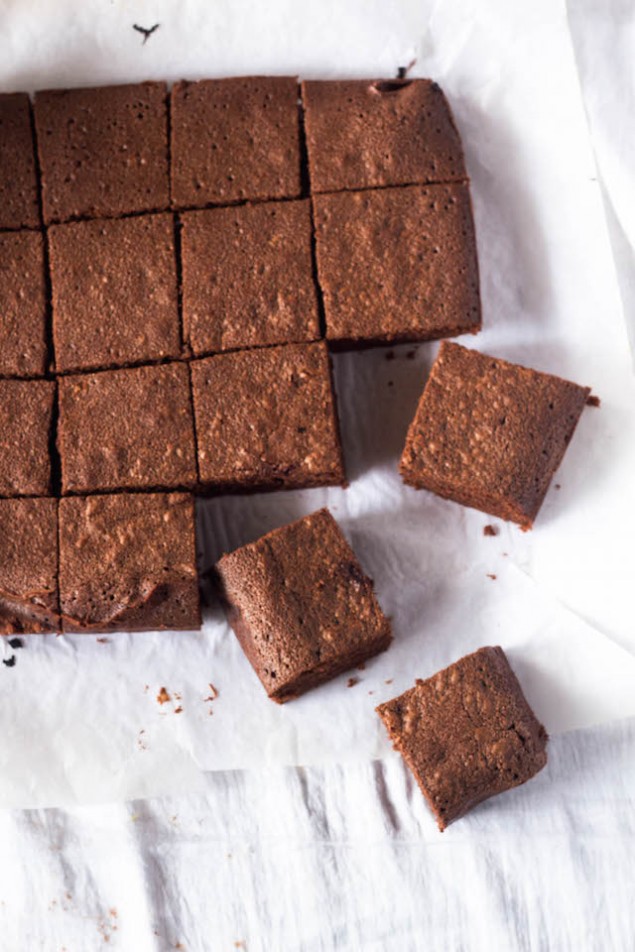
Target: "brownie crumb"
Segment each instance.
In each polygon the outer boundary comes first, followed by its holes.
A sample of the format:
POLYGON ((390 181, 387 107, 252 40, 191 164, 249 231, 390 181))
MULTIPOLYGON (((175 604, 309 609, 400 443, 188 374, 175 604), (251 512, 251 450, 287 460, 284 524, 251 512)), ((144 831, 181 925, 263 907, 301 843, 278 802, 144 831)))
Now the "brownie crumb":
POLYGON ((395 359, 395 354, 393 350, 390 350, 386 352, 385 356, 385 360, 390 361, 395 359))
POLYGON ((495 574, 487 573, 487 577, 492 580, 496 580, 497 579, 497 575, 495 574))
POLYGON ((3 659, 3 664, 7 667, 14 667, 16 663, 16 657, 17 656, 13 655, 7 659, 3 659))
POLYGON ((12 649, 16 650, 24 648, 24 644, 23 639, 16 637, 8 639, 8 644, 12 649))
POLYGON ((220 695, 214 684, 210 683, 209 682, 210 694, 208 697, 204 698, 204 701, 214 701, 220 695))
POLYGON ((102 644, 106 644, 110 643, 110 639, 109 639, 105 637, 98 637, 95 642, 102 644))
POLYGON ((417 349, 412 349, 407 352, 405 356, 406 356, 406 359, 413 360, 415 357, 417 353, 417 349))
POLYGON ((587 397, 586 404, 588 406, 599 408, 601 405, 601 401, 599 397, 592 394, 587 397))
POLYGON ((162 705, 170 701, 171 697, 165 687, 161 687, 157 696, 157 702, 162 705))
POLYGON ((159 28, 160 24, 156 23, 150 28, 145 28, 137 24, 133 24, 133 29, 138 32, 143 34, 143 38, 142 45, 145 45, 150 36, 159 28))
POLYGON ((182 706, 179 705, 179 706, 174 709, 174 713, 177 714, 181 713, 183 710, 182 706))
POLYGON ((387 678, 389 679, 385 679, 384 683, 387 685, 394 683, 392 678, 387 678))
POLYGON ((499 530, 495 525, 487 524, 483 529, 483 535, 489 537, 494 537, 499 534, 499 530))
POLYGON ((347 687, 350 688, 355 687, 353 686, 357 685, 360 681, 359 677, 353 676, 348 678, 347 683, 347 687))
POLYGON ((357 665, 357 670, 361 670, 361 671, 365 670, 366 666, 366 664, 365 662, 361 662, 361 663, 357 665))
POLYGON ((554 485, 554 489, 556 490, 560 490, 561 489, 561 485, 558 483, 554 485))

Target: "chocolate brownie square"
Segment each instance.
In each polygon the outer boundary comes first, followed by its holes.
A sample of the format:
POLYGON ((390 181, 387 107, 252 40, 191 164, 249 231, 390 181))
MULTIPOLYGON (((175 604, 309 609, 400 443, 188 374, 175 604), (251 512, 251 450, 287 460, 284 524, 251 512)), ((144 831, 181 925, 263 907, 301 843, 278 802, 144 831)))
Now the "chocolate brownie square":
POLYGON ((302 83, 302 94, 311 186, 313 193, 372 187, 462 181, 467 179, 461 143, 447 100, 438 84, 426 79, 407 80, 363 80, 311 81, 302 83))
POLYGON ((180 343, 174 225, 171 213, 121 219, 71 223, 53 226, 49 230, 54 341, 57 371, 65 371, 107 368, 179 356, 180 343))
POLYGON ((198 629, 201 625, 195 546, 194 500, 189 494, 126 494, 63 498, 60 502, 60 596, 63 630, 69 632, 123 630, 198 629))
POLYGON ((301 191, 300 168, 298 85, 294 77, 238 77, 234 78, 175 83, 171 97, 171 185, 173 206, 178 208, 230 203, 245 200, 298 197, 301 191))
POLYGON ((46 329, 47 311, 43 238, 39 232, 21 232, 0 234, 0 376, 32 377, 44 375, 47 364, 47 352, 46 329))
POLYGON ((108 491, 190 487, 196 482, 196 463, 188 371, 185 364, 174 363, 63 377, 59 379, 58 447, 61 459, 63 494, 108 491))
POLYGON ((380 189, 314 196, 318 275, 325 306, 327 339, 338 348, 406 341, 419 341, 480 331, 481 323, 477 253, 468 185, 460 184, 380 189))
POLYGON ((0 380, 0 497, 29 496, 47 496, 51 489, 51 468, 49 451, 55 390, 55 384, 50 381, 0 380))
POLYGON ((388 648, 392 638, 390 623, 384 615, 374 594, 372 581, 365 573, 329 510, 322 510, 272 532, 255 542, 222 557, 216 568, 221 598, 225 605, 230 623, 269 697, 280 703, 291 700, 388 648))
POLYGON ((0 229, 19 229, 39 226, 40 221, 35 154, 29 96, 24 93, 0 94, 0 229))
POLYGON ((418 489, 427 489, 443 497, 519 524, 524 529, 531 528, 580 417, 590 390, 555 376, 535 371, 443 341, 408 433, 400 467, 404 482, 418 489))
POLYGON ((314 340, 320 337, 317 297, 313 276, 311 215, 308 199, 189 212, 182 215, 183 321, 185 342, 195 355, 248 347, 314 340))
POLYGON ((345 478, 329 356, 324 341, 229 353, 191 362, 191 369, 200 480, 204 489, 218 491, 301 488, 344 484, 345 478))
POLYGON ((547 733, 535 716, 525 698, 520 685, 501 647, 485 647, 465 657, 426 680, 417 680, 415 687, 377 708, 395 748, 402 755, 433 812, 441 830, 485 799, 524 783, 541 770, 546 764, 547 733))
POLYGON ((48 498, 31 499, 0 499, 0 635, 53 632, 59 631, 57 580, 58 556, 57 500, 48 498))
POLYGON ((36 93, 34 109, 42 182, 43 215, 46 224, 76 218, 113 217, 128 213, 163 209, 169 207, 167 89, 164 83, 148 82, 139 84, 80 89, 42 91, 36 93))

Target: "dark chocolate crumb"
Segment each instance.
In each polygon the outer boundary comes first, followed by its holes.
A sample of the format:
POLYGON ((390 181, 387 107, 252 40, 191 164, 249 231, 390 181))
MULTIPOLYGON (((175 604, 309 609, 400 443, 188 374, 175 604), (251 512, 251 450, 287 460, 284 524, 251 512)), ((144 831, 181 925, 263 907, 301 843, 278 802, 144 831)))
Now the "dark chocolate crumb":
POLYGON ((390 350, 386 352, 385 356, 385 360, 390 361, 395 359, 395 354, 393 350, 390 350))
POLYGON ((492 580, 496 580, 497 578, 496 574, 493 574, 487 573, 487 577, 492 580))
POLYGON ((483 529, 483 535, 489 537, 494 537, 499 534, 499 530, 495 525, 487 524, 483 529))
POLYGON ((24 648, 24 643, 22 639, 17 637, 9 638, 8 642, 9 646, 15 650, 24 648))
POLYGON ((602 405, 599 397, 592 394, 587 397, 586 404, 588 406, 598 408, 602 405))
POLYGON ((555 484, 554 487, 555 490, 559 490, 561 489, 561 485, 559 484, 555 484))
POLYGON ((357 670, 365 670, 366 666, 366 664, 365 662, 361 662, 358 666, 357 664, 357 670))
POLYGON ((145 28, 140 26, 136 24, 133 24, 133 29, 138 32, 142 33, 144 38, 143 37, 142 45, 145 45, 149 37, 159 28, 160 24, 156 23, 150 28, 145 28))
POLYGON ((16 657, 17 656, 13 655, 7 659, 3 659, 3 664, 7 667, 14 667, 16 663, 16 657))
POLYGON ((402 66, 398 67, 397 74, 397 79, 402 80, 406 79, 409 72, 415 65, 417 61, 415 57, 407 66, 402 66))
POLYGON ((416 349, 412 349, 414 350, 409 350, 405 355, 407 359, 411 360, 415 358, 417 351, 416 349))
POLYGON ((359 678, 355 676, 352 676, 348 678, 347 685, 348 688, 352 688, 360 682, 359 678))

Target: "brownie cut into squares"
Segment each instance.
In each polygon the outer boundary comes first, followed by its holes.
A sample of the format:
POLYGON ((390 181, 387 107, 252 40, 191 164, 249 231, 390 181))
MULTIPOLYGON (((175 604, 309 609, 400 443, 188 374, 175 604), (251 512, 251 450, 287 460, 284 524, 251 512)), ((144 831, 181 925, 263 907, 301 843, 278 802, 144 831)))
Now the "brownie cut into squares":
POLYGON ((112 367, 180 356, 180 341, 174 226, 172 214, 157 214, 114 220, 100 220, 54 225, 49 230, 53 321, 56 367, 60 372, 112 367))
POLYGON ((63 494, 105 491, 189 488, 196 483, 196 466, 193 423, 187 366, 181 362, 69 376, 59 378, 58 446, 61 460, 63 494))
POLYGON ((257 346, 315 340, 320 337, 317 295, 313 274, 311 213, 308 199, 196 211, 183 213, 181 243, 183 285, 183 323, 186 346, 196 355, 257 346))
POLYGON ((33 496, 47 496, 51 490, 50 442, 55 392, 55 385, 52 381, 38 380, 0 380, 0 497, 33 496))
POLYGON ((59 609, 57 588, 58 555, 57 500, 50 498, 26 498, 22 499, 0 499, 0 635, 59 632, 59 609))
POLYGON ((206 491, 243 491, 298 488, 345 484, 345 477, 329 355, 324 341, 233 352, 191 362, 191 368, 200 483, 206 491))
POLYGON ((583 410, 590 389, 549 374, 539 372, 464 348, 456 344, 443 342, 408 432, 400 466, 401 475, 407 484, 518 524, 524 529, 531 528, 583 410))
POLYGON ((21 231, 0 234, 0 376, 31 377, 43 376, 47 367, 47 347, 46 332, 47 310, 43 236, 38 232, 21 231))
POLYGON ((40 224, 37 178, 30 102, 27 93, 0 94, 0 229, 34 228, 40 224))
POLYGON ((299 197, 301 190, 299 120, 299 90, 296 77, 237 77, 175 83, 171 96, 171 187, 173 208, 198 207, 210 204, 228 204, 239 201, 299 197))
POLYGON ((43 214, 46 224, 76 218, 115 217, 124 214, 169 208, 167 89, 165 83, 147 82, 138 84, 79 89, 43 91, 36 93, 34 110, 41 171, 43 214))
POLYGON ((371 579, 366 575, 336 522, 327 509, 322 510, 268 534, 257 541, 222 557, 216 567, 216 578, 229 621, 244 651, 270 697, 280 703, 289 701, 388 648, 392 639, 391 626, 378 604, 371 579))
POLYGON ((334 348, 356 347, 405 341, 422 341, 481 330, 481 316, 477 252, 468 184, 458 184, 379 189, 314 196, 318 275, 324 302, 327 338, 334 348))
POLYGON ((456 662, 427 680, 417 680, 415 687, 376 709, 383 721, 395 749, 402 755, 433 812, 441 830, 485 799, 524 783, 540 771, 546 764, 547 733, 532 711, 502 649, 498 647, 484 647, 456 662))
POLYGON ((62 625, 64 632, 82 632, 120 630, 197 629, 201 626, 199 594, 196 565, 194 499, 187 493, 167 494, 122 494, 64 498, 60 500, 60 573, 59 578, 62 625))
POLYGON ((460 137, 445 95, 437 84, 427 79, 406 80, 356 80, 306 81, 301 84, 311 192, 324 192, 387 186, 462 181, 467 179, 460 137))

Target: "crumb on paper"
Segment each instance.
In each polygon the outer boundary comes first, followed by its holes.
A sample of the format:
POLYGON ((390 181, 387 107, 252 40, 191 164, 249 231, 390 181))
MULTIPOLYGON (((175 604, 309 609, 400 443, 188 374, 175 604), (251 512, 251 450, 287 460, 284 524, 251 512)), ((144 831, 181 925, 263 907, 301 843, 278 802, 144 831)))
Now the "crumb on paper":
POLYGON ((393 678, 387 678, 389 679, 385 679, 384 683, 387 685, 392 684, 393 682, 393 678))
POLYGON ((210 695, 204 698, 204 702, 211 702, 217 699, 219 695, 218 691, 212 682, 208 683, 210 691, 210 695))
POLYGON ((181 701, 182 699, 182 694, 178 692, 174 691, 173 694, 174 699, 178 701, 181 701))
POLYGON ((368 693, 369 695, 373 695, 375 693, 374 690, 369 690, 368 693))
POLYGON ((560 490, 561 488, 561 484, 557 483, 554 485, 554 489, 556 490, 560 490))
POLYGON ((365 670, 366 666, 366 662, 362 662, 358 665, 357 666, 357 670, 365 670))
POLYGON ((587 398, 586 405, 591 407, 600 408, 601 404, 600 398, 596 395, 590 394, 587 398))
POLYGON ((183 709, 184 708, 180 705, 174 709, 174 713, 177 714, 178 714, 182 713, 183 709))
POLYGON ((8 640, 9 645, 13 650, 18 650, 24 648, 24 642, 21 638, 17 637, 13 637, 8 640))
POLYGON ((139 750, 147 750, 148 748, 144 736, 142 736, 146 734, 145 728, 139 731, 137 738, 137 746, 139 750))
POLYGON ((8 659, 3 659, 3 665, 10 668, 15 666, 16 662, 16 657, 15 655, 11 655, 8 659))
POLYGON ((109 644, 111 640, 106 637, 96 637, 96 642, 100 644, 109 644))
POLYGON ((149 686, 150 685, 146 684, 144 686, 144 693, 147 693, 149 690, 149 686))
POLYGON ((490 524, 484 526, 483 531, 483 535, 487 537, 494 537, 499 534, 499 530, 497 526, 490 524))
POLYGON ((497 575, 492 573, 487 573, 487 577, 492 580, 496 580, 497 579, 497 575))
POLYGON ((171 697, 170 695, 164 686, 162 686, 159 691, 156 698, 157 702, 162 705, 171 701, 171 697))
POLYGON ((352 676, 348 678, 347 683, 347 687, 350 688, 354 687, 356 685, 360 682, 359 678, 355 676, 352 676))
POLYGON ((245 940, 237 940, 235 941, 234 942, 234 947, 238 949, 246 949, 247 948, 245 940))

